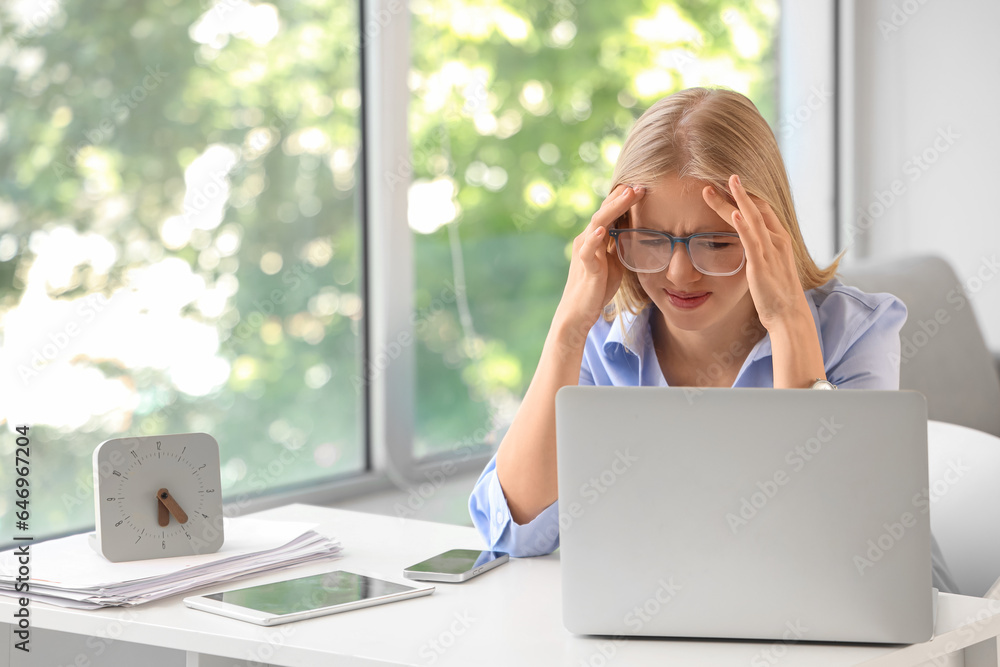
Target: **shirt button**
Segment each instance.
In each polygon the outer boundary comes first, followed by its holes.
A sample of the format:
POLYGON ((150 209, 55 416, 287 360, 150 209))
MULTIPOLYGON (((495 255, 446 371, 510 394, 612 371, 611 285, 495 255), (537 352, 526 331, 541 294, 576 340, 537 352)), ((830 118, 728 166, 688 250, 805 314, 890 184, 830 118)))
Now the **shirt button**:
POLYGON ((498 510, 496 516, 496 521, 499 525, 503 523, 504 516, 502 510, 498 510))

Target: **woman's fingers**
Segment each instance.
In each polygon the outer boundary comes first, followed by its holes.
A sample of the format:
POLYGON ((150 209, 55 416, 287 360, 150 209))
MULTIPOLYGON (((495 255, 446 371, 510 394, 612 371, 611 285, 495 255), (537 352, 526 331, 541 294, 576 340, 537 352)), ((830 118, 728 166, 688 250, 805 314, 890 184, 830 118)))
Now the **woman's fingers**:
POLYGON ((579 257, 587 272, 592 274, 597 273, 601 270, 601 259, 598 252, 605 253, 606 231, 604 227, 599 226, 588 232, 583 244, 579 251, 579 257))
POLYGON ((711 185, 707 185, 702 189, 703 198, 710 207, 724 220, 732 226, 733 224, 733 212, 739 210, 731 204, 711 185))
POLYGON ((735 226, 745 246, 749 243, 756 247, 759 253, 763 254, 767 249, 769 239, 767 234, 767 230, 760 211, 741 184, 738 175, 732 174, 729 180, 730 190, 740 210, 732 214, 735 226))
POLYGON ((749 194, 739 181, 738 176, 734 174, 729 179, 730 189, 738 206, 734 206, 711 186, 705 186, 702 191, 703 197, 707 204, 739 233, 744 246, 760 254, 766 253, 769 248, 786 237, 787 233, 768 204, 762 200, 749 194))
POLYGON ((769 205, 759 198, 751 195, 746 191, 739 179, 738 175, 734 174, 730 177, 730 186, 736 200, 745 216, 751 219, 751 221, 758 222, 770 232, 781 235, 784 229, 769 205))
POLYGON ((790 235, 767 202, 748 193, 739 180, 738 176, 734 174, 730 179, 730 185, 736 200, 740 207, 747 235, 753 238, 762 252, 767 251, 772 247, 776 247, 782 250, 790 243, 790 235))
POLYGON ((703 198, 710 207, 739 234, 741 242, 746 249, 749 245, 751 250, 759 248, 759 241, 749 228, 745 218, 738 208, 734 206, 709 184, 702 189, 703 198))
POLYGON ((587 227, 574 244, 575 253, 589 274, 600 273, 609 260, 614 261, 613 251, 608 249, 608 229, 637 202, 641 201, 645 193, 644 187, 633 187, 626 184, 619 184, 607 196, 599 209, 593 216, 587 227))
POLYGON ((743 187, 737 174, 732 174, 729 179, 729 184, 732 195, 744 217, 754 222, 762 222, 759 211, 743 187))
POLYGON ((760 211, 765 227, 773 234, 783 237, 788 235, 787 230, 785 230, 780 221, 768 203, 752 195, 751 199, 760 211))
POLYGON ((588 233, 598 226, 608 228, 619 218, 627 212, 631 206, 641 200, 645 193, 645 189, 641 186, 634 188, 630 186, 620 186, 615 188, 599 209, 594 215, 586 231, 588 233))
POLYGON ((629 187, 626 183, 621 183, 611 190, 602 203, 602 206, 606 204, 609 201, 618 196, 623 192, 625 188, 629 187))

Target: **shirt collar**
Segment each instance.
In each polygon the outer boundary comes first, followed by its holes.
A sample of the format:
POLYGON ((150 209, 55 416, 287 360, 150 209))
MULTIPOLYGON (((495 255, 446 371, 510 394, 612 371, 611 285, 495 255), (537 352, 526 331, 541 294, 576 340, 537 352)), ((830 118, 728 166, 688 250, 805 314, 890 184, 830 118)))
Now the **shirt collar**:
MULTIPOLYGON (((642 363, 647 347, 651 347, 651 337, 649 333, 649 318, 654 305, 650 302, 643 310, 636 314, 624 312, 613 321, 603 346, 606 355, 610 357, 620 351, 638 357, 642 363)), ((772 355, 772 348, 769 332, 756 343, 745 365, 772 355)), ((812 294, 813 290, 807 290, 806 298, 817 332, 820 332, 820 317, 812 294)), ((820 347, 825 359, 822 336, 819 336, 820 347)))
POLYGON ((638 313, 624 312, 617 316, 611 324, 603 346, 606 355, 611 357, 619 351, 639 357, 640 361, 643 359, 646 345, 651 345, 651 338, 648 326, 653 305, 651 301, 645 308, 638 313))

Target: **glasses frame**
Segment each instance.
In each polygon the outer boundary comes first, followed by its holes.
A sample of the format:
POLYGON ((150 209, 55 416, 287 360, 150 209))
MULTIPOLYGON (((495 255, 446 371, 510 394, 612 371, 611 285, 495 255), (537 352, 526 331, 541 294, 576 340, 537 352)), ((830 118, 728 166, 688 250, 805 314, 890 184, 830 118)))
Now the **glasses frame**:
POLYGON ((640 273, 657 273, 665 271, 674 255, 675 246, 679 243, 684 245, 692 266, 698 271, 704 275, 721 277, 734 275, 744 268, 746 261, 746 251, 743 247, 743 256, 738 268, 732 272, 722 273, 704 271, 696 265, 692 257, 689 244, 692 239, 708 236, 714 237, 723 236, 739 238, 739 234, 732 232, 709 232, 697 233, 684 237, 677 237, 663 231, 648 229, 622 228, 613 228, 608 230, 609 235, 614 238, 618 256, 623 265, 630 270, 640 273), (619 237, 622 233, 633 233, 640 232, 662 236, 671 241, 671 254, 665 265, 658 269, 638 269, 631 266, 624 260, 622 247, 619 237))

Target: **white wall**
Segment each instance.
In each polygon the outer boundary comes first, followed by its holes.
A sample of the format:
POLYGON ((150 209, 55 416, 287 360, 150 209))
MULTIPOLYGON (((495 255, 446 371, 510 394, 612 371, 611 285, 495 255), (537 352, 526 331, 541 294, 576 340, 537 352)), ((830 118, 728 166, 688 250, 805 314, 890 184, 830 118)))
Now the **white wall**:
POLYGON ((845 120, 854 134, 848 149, 850 180, 842 228, 842 247, 853 244, 852 256, 873 258, 932 253, 940 254, 951 263, 969 295, 990 349, 1000 351, 1000 208, 996 203, 1000 189, 1000 47, 995 28, 1000 24, 1000 2, 993 0, 842 0, 848 7, 854 50, 846 56, 854 65, 847 71, 846 82, 853 77, 852 98, 845 120))

